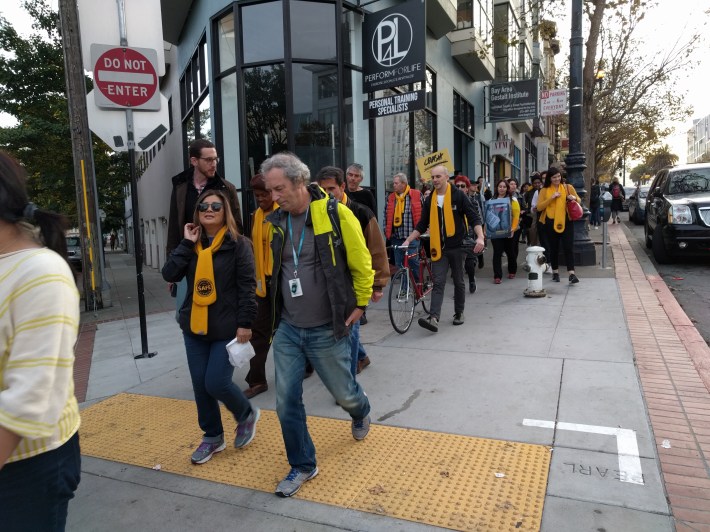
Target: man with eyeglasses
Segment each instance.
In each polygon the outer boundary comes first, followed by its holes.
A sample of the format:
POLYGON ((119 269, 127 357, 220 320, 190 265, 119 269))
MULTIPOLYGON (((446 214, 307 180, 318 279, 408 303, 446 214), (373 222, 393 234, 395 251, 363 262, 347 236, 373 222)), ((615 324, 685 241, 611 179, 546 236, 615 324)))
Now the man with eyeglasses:
MULTIPOLYGON (((233 184, 218 175, 217 170, 219 159, 215 145, 206 139, 197 139, 190 144, 188 151, 191 167, 172 178, 172 189, 168 222, 168 231, 166 247, 166 257, 179 245, 183 237, 185 224, 192 221, 197 199, 204 190, 223 190, 230 199, 231 208, 239 233, 243 233, 242 217, 237 192, 233 184)), ((177 308, 179 309, 185 296, 187 288, 184 280, 177 284, 170 283, 171 294, 177 298, 177 308)))

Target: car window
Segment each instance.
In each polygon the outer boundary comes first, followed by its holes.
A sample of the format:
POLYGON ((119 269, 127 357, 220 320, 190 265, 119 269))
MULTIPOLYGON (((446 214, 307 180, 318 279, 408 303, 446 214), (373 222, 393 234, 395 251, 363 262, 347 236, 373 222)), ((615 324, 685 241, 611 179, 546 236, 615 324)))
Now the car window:
POLYGON ((678 170, 671 175, 668 194, 685 194, 699 192, 710 192, 710 168, 699 168, 695 169, 678 170))
POLYGON ((66 241, 68 247, 79 247, 80 245, 79 237, 68 237, 67 236, 66 241))

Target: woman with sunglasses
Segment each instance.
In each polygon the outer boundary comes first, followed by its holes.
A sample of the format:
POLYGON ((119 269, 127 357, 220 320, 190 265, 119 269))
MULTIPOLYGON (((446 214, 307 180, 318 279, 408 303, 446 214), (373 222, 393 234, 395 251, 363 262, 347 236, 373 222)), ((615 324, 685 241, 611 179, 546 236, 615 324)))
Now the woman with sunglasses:
POLYGON ((252 441, 260 414, 259 409, 252 405, 232 380, 234 368, 230 365, 226 345, 235 338, 240 343, 247 343, 252 337, 251 327, 256 315, 256 287, 254 257, 250 241, 239 234, 227 194, 220 190, 208 190, 198 197, 193 222, 184 225, 184 238, 171 254, 162 271, 164 279, 169 282, 177 282, 186 277, 189 292, 179 312, 178 321, 182 330, 197 409, 199 426, 204 433, 201 443, 191 456, 192 464, 202 464, 208 461, 214 453, 224 450, 226 446, 218 401, 223 403, 236 419, 237 427, 234 444, 237 449, 243 447, 252 441))
POLYGON ((559 251, 561 245, 565 256, 565 260, 570 284, 577 284, 579 280, 575 273, 573 247, 573 224, 567 215, 566 204, 568 200, 581 201, 573 186, 563 183, 561 172, 554 167, 547 170, 544 185, 539 194, 536 208, 541 213, 538 226, 545 235, 544 241, 547 249, 552 269, 554 282, 560 282, 559 271, 559 251))
POLYGON ((494 283, 501 284, 502 280, 502 256, 505 252, 507 259, 508 279, 514 279, 517 272, 517 254, 515 249, 516 243, 514 236, 518 227, 520 215, 520 207, 516 198, 512 197, 509 182, 503 179, 496 186, 496 194, 493 199, 506 199, 510 202, 511 222, 511 232, 507 237, 499 238, 491 238, 494 252, 493 257, 494 283))

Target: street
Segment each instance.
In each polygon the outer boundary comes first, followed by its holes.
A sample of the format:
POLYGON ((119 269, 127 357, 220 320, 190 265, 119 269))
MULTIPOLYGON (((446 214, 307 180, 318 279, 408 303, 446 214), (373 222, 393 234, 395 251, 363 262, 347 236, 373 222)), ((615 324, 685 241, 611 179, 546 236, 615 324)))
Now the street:
MULTIPOLYGON (((672 264, 662 265, 657 263, 654 259, 651 251, 645 247, 643 225, 637 225, 632 222, 628 221, 628 213, 624 213, 621 219, 625 219, 624 223, 634 238, 634 249, 638 256, 640 249, 651 262, 670 289, 679 303, 698 330, 706 342, 710 346, 710 314, 708 310, 710 306, 710 286, 708 282, 708 275, 710 264, 710 258, 684 258, 672 264)), ((640 262, 643 257, 638 257, 640 262)))

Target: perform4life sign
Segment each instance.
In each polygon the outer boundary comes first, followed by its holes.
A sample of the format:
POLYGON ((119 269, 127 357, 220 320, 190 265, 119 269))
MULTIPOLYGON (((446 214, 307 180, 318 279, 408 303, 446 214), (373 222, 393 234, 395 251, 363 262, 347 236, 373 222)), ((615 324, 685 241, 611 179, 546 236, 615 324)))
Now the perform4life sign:
POLYGON ((363 91, 366 93, 425 80, 425 3, 421 0, 411 0, 403 4, 374 13, 366 13, 363 28, 363 91))
POLYGON ((96 44, 92 44, 91 51, 94 76, 94 84, 96 89, 95 100, 97 106, 101 108, 123 109, 160 110, 161 102, 156 68, 157 60, 157 52, 153 49, 118 47, 96 44))

